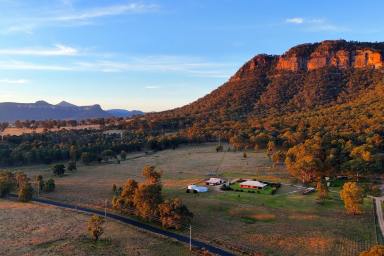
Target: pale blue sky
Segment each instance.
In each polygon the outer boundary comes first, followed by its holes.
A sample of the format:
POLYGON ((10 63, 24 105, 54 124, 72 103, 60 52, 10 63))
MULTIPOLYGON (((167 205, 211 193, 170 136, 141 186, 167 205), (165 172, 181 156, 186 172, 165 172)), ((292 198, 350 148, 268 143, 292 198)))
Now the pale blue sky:
POLYGON ((54 103, 64 100, 81 105, 99 103, 106 109, 115 108, 140 109, 146 111, 158 111, 181 106, 203 96, 223 83, 247 60, 259 53, 280 54, 296 44, 331 39, 341 39, 364 41, 384 41, 383 1, 345 1, 225 0, 146 0, 142 1, 102 0, 0 0, 0 101, 32 102, 42 99, 54 103))

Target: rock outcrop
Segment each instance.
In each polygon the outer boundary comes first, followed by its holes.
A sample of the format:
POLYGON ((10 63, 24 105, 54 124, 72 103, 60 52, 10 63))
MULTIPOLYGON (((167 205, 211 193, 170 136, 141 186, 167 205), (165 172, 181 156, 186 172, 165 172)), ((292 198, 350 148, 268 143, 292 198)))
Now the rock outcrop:
POLYGON ((291 49, 283 55, 278 57, 276 68, 277 70, 300 71, 298 70, 309 71, 325 67, 333 67, 342 69, 353 68, 383 68, 383 52, 384 44, 376 43, 350 43, 343 40, 336 40, 334 41, 326 41, 316 44, 308 44, 295 47, 291 49))

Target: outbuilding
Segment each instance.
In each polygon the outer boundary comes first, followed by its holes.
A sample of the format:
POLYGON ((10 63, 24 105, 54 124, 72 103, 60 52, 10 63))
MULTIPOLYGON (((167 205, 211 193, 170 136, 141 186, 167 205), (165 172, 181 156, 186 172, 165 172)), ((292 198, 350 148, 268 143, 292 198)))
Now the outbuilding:
POLYGON ((250 180, 246 180, 248 181, 245 181, 241 183, 240 184, 240 188, 249 189, 262 189, 267 186, 268 186, 268 185, 259 181, 250 180))
POLYGON ((206 185, 217 186, 215 185, 220 185, 225 183, 225 180, 224 180, 220 178, 211 178, 207 180, 206 181, 206 185))
POLYGON ((193 185, 189 185, 187 189, 187 192, 200 193, 208 192, 208 188, 207 187, 199 186, 192 184, 193 185))

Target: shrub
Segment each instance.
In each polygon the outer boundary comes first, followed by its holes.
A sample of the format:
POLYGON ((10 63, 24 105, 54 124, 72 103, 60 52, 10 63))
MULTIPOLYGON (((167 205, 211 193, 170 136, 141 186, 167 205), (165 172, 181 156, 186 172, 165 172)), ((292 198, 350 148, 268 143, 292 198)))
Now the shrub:
POLYGON ((0 197, 6 196, 7 194, 11 192, 12 188, 13 190, 15 186, 16 188, 16 182, 14 174, 10 172, 0 172, 0 197))
POLYGON ((27 202, 31 200, 33 195, 33 189, 30 183, 29 182, 25 182, 27 183, 22 184, 19 189, 18 193, 18 197, 19 201, 23 202, 27 202))
POLYGON ((54 164, 52 171, 53 169, 53 174, 57 176, 63 176, 65 172, 65 166, 62 164, 56 164, 55 166, 54 164))
POLYGON ((67 168, 70 172, 71 171, 77 170, 76 162, 72 161, 68 163, 67 168))
POLYGON ((44 187, 44 192, 53 192, 55 189, 55 181, 53 179, 49 179, 45 182, 44 187))
POLYGON ((171 228, 180 229, 184 226, 190 224, 193 215, 188 209, 185 205, 183 205, 181 200, 177 198, 176 199, 168 200, 160 204, 159 205, 159 209, 160 219, 163 227, 167 228, 171 228))
POLYGON ((89 221, 88 224, 88 231, 89 233, 92 237, 94 241, 97 241, 99 238, 104 232, 103 225, 105 221, 103 217, 99 216, 93 215, 89 221))

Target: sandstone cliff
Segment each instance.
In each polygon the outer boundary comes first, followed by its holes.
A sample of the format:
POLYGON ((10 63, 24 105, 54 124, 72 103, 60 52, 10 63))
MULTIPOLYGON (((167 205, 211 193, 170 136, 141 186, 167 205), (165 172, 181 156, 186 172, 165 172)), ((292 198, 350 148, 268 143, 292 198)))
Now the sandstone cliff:
POLYGON ((384 43, 365 43, 349 42, 342 40, 329 40, 319 43, 309 44, 305 44, 294 47, 289 50, 281 56, 271 55, 258 55, 246 63, 230 80, 229 82, 249 79, 252 75, 260 69, 266 70, 287 71, 297 72, 298 71, 310 71, 326 67, 334 67, 340 69, 347 69, 354 68, 358 69, 365 68, 369 68, 378 69, 383 67, 383 63, 384 43))

